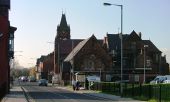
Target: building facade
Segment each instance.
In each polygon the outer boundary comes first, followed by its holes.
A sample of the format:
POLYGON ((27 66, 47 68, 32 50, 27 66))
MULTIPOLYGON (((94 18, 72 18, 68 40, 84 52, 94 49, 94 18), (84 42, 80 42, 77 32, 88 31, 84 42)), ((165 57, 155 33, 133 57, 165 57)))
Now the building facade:
POLYGON ((11 0, 0 0, 0 96, 9 92, 10 84, 10 62, 12 58, 13 60, 14 56, 14 32, 15 32, 17 28, 16 27, 12 27, 10 26, 9 17, 10 1, 11 0))
MULTIPOLYGON (((162 75, 169 74, 169 66, 165 59, 166 59, 163 55, 162 57, 162 52, 149 40, 142 40, 141 36, 143 35, 140 33, 138 34, 134 31, 133 31, 129 34, 123 34, 123 79, 125 80, 129 80, 133 82, 138 82, 142 83, 143 81, 148 82, 152 79, 157 75, 162 75)), ((115 78, 113 79, 120 79, 120 67, 121 63, 120 56, 121 58, 120 47, 120 35, 118 34, 107 34, 107 43, 105 44, 108 51, 114 60, 113 61, 113 67, 115 71, 115 78)))
POLYGON ((42 79, 47 79, 50 83, 52 79, 52 77, 54 74, 54 53, 51 53, 46 56, 41 56, 41 57, 37 59, 36 66, 36 78, 37 80, 42 79))
POLYGON ((103 49, 102 44, 101 45, 100 40, 99 42, 93 34, 91 37, 80 42, 69 54, 65 59, 64 62, 69 62, 71 66, 67 73, 68 73, 69 76, 71 73, 70 80, 78 80, 81 82, 85 82, 85 79, 89 76, 95 76, 100 78, 100 81, 111 81, 111 77, 113 73, 112 60, 112 59, 107 52, 103 49))

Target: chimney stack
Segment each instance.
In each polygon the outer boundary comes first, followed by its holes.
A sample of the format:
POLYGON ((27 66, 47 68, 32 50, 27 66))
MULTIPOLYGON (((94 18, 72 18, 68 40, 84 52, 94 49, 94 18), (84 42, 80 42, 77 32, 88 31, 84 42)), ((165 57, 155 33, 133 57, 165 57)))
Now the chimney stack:
POLYGON ((142 34, 140 31, 138 34, 141 39, 142 34))

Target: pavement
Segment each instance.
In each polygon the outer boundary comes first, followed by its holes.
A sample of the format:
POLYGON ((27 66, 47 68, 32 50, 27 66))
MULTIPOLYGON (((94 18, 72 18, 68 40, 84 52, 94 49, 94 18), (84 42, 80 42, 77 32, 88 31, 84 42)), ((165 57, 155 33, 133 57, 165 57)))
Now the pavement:
POLYGON ((22 88, 23 87, 18 86, 14 86, 10 89, 10 93, 5 96, 1 101, 2 102, 28 102, 24 94, 24 92, 22 88))
MULTIPOLYGON (((84 90, 82 89, 77 91, 73 91, 71 87, 66 87, 58 86, 54 86, 57 88, 63 89, 65 90, 72 91, 76 93, 80 93, 88 96, 94 97, 94 96, 96 97, 110 99, 117 102, 144 102, 146 101, 141 101, 135 100, 131 98, 121 98, 123 97, 108 94, 100 93, 96 91, 90 90, 84 90)), ((27 99, 27 97, 26 97, 24 89, 20 86, 14 86, 10 89, 10 93, 5 96, 2 100, 1 102, 28 102, 27 99)))

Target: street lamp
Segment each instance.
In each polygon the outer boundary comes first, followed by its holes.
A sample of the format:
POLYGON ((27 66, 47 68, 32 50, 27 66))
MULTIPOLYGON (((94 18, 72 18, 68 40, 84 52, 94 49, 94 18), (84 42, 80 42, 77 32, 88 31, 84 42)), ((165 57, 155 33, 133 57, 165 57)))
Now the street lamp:
POLYGON ((120 82, 121 86, 121 96, 123 93, 123 85, 122 87, 123 83, 122 85, 123 75, 123 36, 122 38, 123 30, 123 5, 114 4, 108 3, 103 3, 104 6, 111 6, 111 5, 120 7, 121 9, 121 31, 120 35, 121 43, 121 84, 120 82))
POLYGON ((145 48, 149 47, 147 46, 149 45, 144 45, 144 77, 143 75, 144 79, 143 77, 143 83, 145 83, 145 73, 146 67, 145 69, 146 65, 145 66, 146 62, 145 60, 146 60, 145 56, 146 58, 145 48))

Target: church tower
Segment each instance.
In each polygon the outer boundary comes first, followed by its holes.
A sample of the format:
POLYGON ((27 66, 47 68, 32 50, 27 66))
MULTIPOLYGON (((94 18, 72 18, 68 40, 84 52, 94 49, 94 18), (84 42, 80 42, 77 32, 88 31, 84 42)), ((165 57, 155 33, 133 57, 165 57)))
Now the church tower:
POLYGON ((65 14, 62 14, 61 20, 59 25, 57 27, 57 35, 56 39, 61 39, 62 40, 66 39, 70 39, 70 26, 68 25, 67 24, 66 18, 65 14))
POLYGON ((55 38, 54 53, 55 58, 54 59, 54 71, 55 75, 61 76, 60 75, 61 64, 60 59, 62 59, 61 56, 61 52, 60 52, 62 45, 60 44, 64 41, 67 41, 67 39, 70 39, 70 27, 67 23, 65 14, 62 13, 62 15, 60 23, 57 27, 57 33, 55 38))

